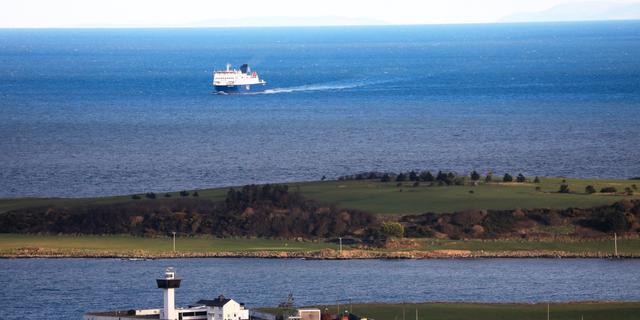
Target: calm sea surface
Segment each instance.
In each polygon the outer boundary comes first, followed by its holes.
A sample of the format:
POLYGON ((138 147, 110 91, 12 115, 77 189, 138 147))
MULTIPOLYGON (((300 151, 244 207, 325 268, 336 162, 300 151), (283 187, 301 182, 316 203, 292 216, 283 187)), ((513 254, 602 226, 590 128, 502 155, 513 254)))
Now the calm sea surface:
POLYGON ((254 183, 318 179, 368 170, 440 169, 467 172, 471 170, 583 177, 640 177, 640 22, 622 22, 393 27, 139 30, 0 30, 0 197, 105 195, 254 183), (269 84, 266 94, 228 96, 212 95, 211 70, 224 68, 225 63, 250 63, 269 84))
POLYGON ((0 259, 0 287, 2 291, 2 319, 79 319, 82 313, 88 311, 154 307, 161 307, 163 293, 155 287, 155 278, 161 276, 166 266, 175 266, 184 283, 176 292, 176 304, 184 306, 204 298, 215 298, 221 293, 252 306, 275 306, 292 292, 298 305, 319 304, 335 304, 337 300, 350 299, 354 302, 453 301, 497 302, 524 302, 602 300, 640 301, 639 260, 555 259, 433 260, 308 261, 296 260, 232 259, 187 259, 144 261, 137 262, 108 259, 0 259))

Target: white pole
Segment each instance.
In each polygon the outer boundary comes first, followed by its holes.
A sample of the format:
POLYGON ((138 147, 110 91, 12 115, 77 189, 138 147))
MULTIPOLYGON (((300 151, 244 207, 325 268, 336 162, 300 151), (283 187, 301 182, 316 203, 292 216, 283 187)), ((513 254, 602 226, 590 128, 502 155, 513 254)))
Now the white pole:
POLYGON ((176 232, 172 232, 173 236, 173 252, 177 251, 176 250, 176 232))
POLYGON ((339 251, 341 255, 342 253, 342 239, 343 238, 339 237, 339 251))
POLYGON ((614 233, 614 244, 615 256, 618 257, 618 253, 617 240, 617 233, 614 233))
POLYGON ((548 302, 547 307, 547 320, 550 320, 550 307, 548 302))
POLYGON ((415 312, 416 310, 416 320, 418 320, 418 309, 416 308, 415 312))

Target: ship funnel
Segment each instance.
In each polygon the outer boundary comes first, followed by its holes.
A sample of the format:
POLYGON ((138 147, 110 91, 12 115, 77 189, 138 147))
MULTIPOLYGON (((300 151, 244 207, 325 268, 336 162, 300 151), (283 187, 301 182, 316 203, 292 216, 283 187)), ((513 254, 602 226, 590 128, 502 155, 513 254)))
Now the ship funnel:
POLYGON ((240 68, 241 72, 245 74, 250 74, 251 70, 248 64, 243 64, 240 68))

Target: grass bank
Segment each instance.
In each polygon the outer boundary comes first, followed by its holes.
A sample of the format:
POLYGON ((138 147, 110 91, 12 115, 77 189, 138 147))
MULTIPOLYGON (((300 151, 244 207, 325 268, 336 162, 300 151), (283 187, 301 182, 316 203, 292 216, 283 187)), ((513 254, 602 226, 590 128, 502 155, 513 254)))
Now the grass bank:
MULTIPOLYGON (((372 303, 368 304, 339 305, 341 311, 351 309, 354 314, 378 320, 416 320, 416 309, 418 313, 418 320, 425 320, 436 319, 441 320, 492 320, 503 319, 538 320, 547 318, 547 303, 533 304, 491 304, 469 303, 450 303, 384 304, 372 303)), ((550 319, 555 320, 607 320, 613 319, 620 320, 636 320, 640 314, 640 302, 576 302, 574 303, 553 303, 549 305, 549 311, 550 319)), ((323 309, 328 308, 329 312, 335 314, 339 308, 336 304, 329 306, 318 306, 323 309)), ((281 309, 263 309, 263 311, 275 314, 281 314, 281 309)))

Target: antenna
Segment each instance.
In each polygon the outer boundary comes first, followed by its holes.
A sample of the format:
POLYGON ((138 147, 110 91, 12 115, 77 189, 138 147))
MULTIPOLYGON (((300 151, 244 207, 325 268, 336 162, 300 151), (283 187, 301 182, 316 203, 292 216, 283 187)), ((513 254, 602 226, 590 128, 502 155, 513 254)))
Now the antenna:
POLYGON ((614 233, 614 253, 615 257, 618 257, 618 253, 617 238, 617 233, 614 233))

